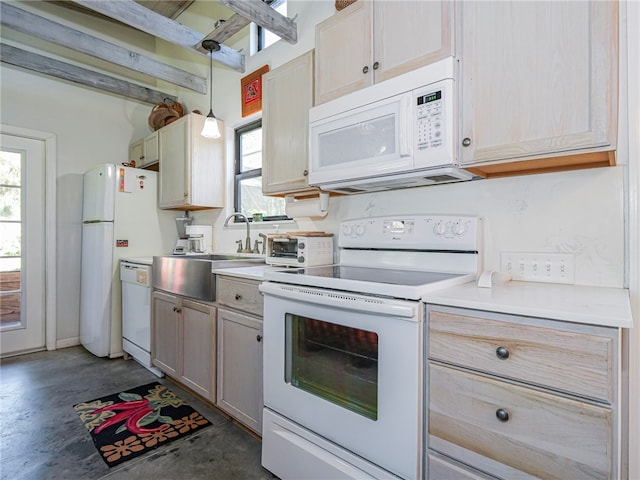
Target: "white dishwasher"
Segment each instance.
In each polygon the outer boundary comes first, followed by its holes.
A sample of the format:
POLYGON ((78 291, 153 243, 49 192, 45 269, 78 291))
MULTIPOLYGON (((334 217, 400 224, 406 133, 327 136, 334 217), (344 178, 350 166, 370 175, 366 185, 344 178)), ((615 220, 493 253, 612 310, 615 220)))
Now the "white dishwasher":
POLYGON ((152 366, 150 353, 151 335, 151 287, 152 269, 151 265, 143 263, 136 263, 131 260, 121 260, 120 265, 120 277, 122 284, 122 316, 123 350, 132 356, 136 361, 159 377, 164 376, 161 371, 152 366))

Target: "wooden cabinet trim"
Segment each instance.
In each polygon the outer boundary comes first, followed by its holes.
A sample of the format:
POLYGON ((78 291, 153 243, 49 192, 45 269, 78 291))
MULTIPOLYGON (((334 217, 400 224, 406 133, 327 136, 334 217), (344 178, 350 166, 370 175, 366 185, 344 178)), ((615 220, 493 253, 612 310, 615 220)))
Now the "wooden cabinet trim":
POLYGON ((497 163, 477 164, 465 167, 466 170, 482 178, 497 178, 533 174, 549 173, 591 168, 596 168, 612 166, 616 166, 616 152, 611 150, 586 153, 581 153, 565 155, 553 157, 524 159, 497 163))

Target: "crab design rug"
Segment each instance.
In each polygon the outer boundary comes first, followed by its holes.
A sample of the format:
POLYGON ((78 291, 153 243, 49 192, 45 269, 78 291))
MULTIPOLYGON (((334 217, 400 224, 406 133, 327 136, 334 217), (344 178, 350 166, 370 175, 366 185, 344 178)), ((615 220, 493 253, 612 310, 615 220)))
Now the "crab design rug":
POLYGON ((118 393, 78 404, 73 407, 88 430, 98 451, 108 466, 113 467, 123 462, 137 457, 151 450, 191 434, 211 424, 208 420, 162 384, 155 382, 118 393))

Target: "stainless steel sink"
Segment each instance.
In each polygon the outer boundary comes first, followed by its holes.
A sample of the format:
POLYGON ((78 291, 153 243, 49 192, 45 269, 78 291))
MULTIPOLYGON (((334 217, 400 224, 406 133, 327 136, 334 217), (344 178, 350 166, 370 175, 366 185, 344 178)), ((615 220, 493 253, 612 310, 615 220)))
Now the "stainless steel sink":
POLYGON ((215 275, 211 269, 261 265, 265 263, 264 257, 247 257, 241 256, 212 254, 214 255, 158 256, 153 256, 153 275, 152 284, 155 289, 210 302, 215 301, 215 275))

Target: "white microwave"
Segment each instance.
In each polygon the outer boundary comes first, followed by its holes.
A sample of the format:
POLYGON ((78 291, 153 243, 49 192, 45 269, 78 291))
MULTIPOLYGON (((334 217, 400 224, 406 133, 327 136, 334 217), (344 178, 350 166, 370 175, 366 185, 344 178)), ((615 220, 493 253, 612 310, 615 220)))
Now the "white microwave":
POLYGON ((455 104, 454 57, 443 60, 309 109, 310 145, 309 183, 324 190, 349 194, 469 180, 474 176, 459 167, 454 142, 456 137, 455 104))

